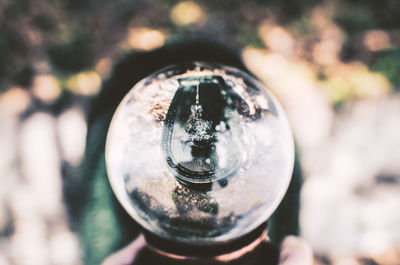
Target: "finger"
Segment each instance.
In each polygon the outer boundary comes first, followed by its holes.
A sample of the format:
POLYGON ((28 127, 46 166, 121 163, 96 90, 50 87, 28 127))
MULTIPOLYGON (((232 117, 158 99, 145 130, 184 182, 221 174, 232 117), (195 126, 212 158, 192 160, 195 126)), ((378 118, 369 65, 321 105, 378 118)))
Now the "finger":
POLYGON ((302 239, 297 237, 289 236, 284 239, 281 246, 280 259, 279 265, 312 265, 313 261, 313 255, 311 247, 302 239))
POLYGON ((102 265, 131 265, 134 260, 137 254, 146 244, 145 240, 143 235, 140 235, 138 238, 124 248, 113 254, 109 256, 103 261, 102 265))

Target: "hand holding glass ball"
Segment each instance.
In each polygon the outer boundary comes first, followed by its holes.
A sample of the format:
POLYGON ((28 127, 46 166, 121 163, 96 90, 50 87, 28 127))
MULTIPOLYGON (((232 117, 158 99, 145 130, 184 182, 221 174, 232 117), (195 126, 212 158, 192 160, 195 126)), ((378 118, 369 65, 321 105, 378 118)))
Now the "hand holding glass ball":
POLYGON ((222 65, 195 62, 188 64, 171 66, 151 75, 135 85, 125 97, 114 115, 108 134, 106 150, 106 159, 108 175, 115 194, 128 213, 152 236, 169 242, 201 248, 222 246, 246 236, 265 222, 277 207, 288 187, 294 163, 294 146, 288 122, 278 102, 258 81, 242 71, 222 65))

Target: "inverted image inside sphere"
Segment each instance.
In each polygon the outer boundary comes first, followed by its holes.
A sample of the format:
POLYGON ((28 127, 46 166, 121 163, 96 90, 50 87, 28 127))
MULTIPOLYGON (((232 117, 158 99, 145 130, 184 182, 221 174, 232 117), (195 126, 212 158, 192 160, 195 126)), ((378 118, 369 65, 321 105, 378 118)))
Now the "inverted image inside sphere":
POLYGON ((106 148, 106 161, 109 178, 115 194, 131 216, 146 229, 159 236, 182 242, 190 242, 196 244, 214 244, 234 239, 252 231, 267 219, 277 207, 287 188, 292 173, 294 158, 293 140, 287 120, 279 104, 267 89, 251 76, 237 69, 217 64, 195 62, 190 64, 170 66, 138 82, 123 99, 113 117, 108 134, 106 148))

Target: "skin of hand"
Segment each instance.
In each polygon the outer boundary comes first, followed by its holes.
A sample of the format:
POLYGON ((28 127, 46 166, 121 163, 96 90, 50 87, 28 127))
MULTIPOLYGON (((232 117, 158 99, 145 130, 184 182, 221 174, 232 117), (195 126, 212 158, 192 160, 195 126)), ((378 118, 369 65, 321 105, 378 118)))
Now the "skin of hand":
MULTIPOLYGON (((279 260, 279 265, 313 265, 313 253, 311 248, 306 241, 300 238, 292 236, 287 236, 283 241, 281 245, 280 255, 279 260)), ((137 239, 122 249, 116 252, 109 256, 103 261, 102 265, 131 265, 135 259, 140 250, 146 246, 146 242, 143 235, 140 235, 137 239)))
POLYGON ((291 236, 287 236, 283 241, 281 245, 279 265, 313 265, 313 253, 311 248, 308 243, 304 240, 298 237, 291 236))
POLYGON ((143 235, 140 235, 140 236, 128 245, 122 249, 112 254, 105 259, 101 265, 130 265, 135 259, 135 258, 141 249, 145 247, 146 243, 146 242, 143 235))

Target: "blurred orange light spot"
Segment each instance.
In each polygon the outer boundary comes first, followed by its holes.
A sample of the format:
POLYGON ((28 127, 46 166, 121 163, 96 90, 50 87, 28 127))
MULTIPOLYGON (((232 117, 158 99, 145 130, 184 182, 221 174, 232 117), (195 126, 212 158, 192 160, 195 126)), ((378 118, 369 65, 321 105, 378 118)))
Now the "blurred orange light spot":
POLYGON ((33 91, 34 96, 43 101, 47 102, 51 102, 57 99, 61 93, 61 88, 57 80, 54 76, 47 74, 43 74, 35 77, 32 88, 32 93, 33 91))
POLYGON ((135 49, 146 50, 151 50, 162 46, 165 42, 165 35, 160 31, 152 29, 146 28, 132 28, 129 32, 128 36, 128 40, 127 40, 130 46, 135 49))
POLYGON ((99 60, 95 67, 95 70, 103 77, 107 77, 110 73, 112 65, 112 61, 111 58, 104 58, 99 60))
POLYGON ((385 32, 381 30, 372 30, 365 34, 363 41, 364 46, 369 50, 372 51, 379 51, 390 47, 390 39, 389 35, 385 32))
POLYGON ((281 27, 277 26, 268 26, 268 24, 264 24, 259 28, 259 33, 265 44, 273 51, 286 55, 292 55, 294 46, 294 40, 290 33, 281 27))
POLYGON ((0 105, 2 105, 6 110, 10 110, 14 113, 20 113, 27 109, 30 103, 30 98, 27 92, 21 88, 19 87, 10 87, 5 93, 0 96, 0 105))
POLYGON ((261 79, 268 82, 272 78, 278 78, 285 74, 287 70, 288 64, 286 59, 282 55, 275 53, 267 53, 266 51, 248 47, 243 50, 242 56, 245 63, 248 68, 253 72, 261 79))
POLYGON ((68 85, 70 89, 74 92, 78 94, 87 95, 92 95, 96 94, 99 90, 101 85, 101 79, 98 73, 97 73, 93 71, 88 71, 90 72, 83 72, 75 75, 71 77, 68 81, 68 85))
POLYGON ((174 6, 171 10, 170 16, 174 23, 181 26, 186 25, 192 24, 198 22, 204 17, 204 13, 200 6, 196 3, 191 1, 183 1, 174 6))
POLYGON ((310 13, 311 13, 311 20, 314 26, 318 29, 323 29, 332 25, 332 17, 334 14, 334 10, 332 6, 333 5, 327 4, 323 6, 318 6, 312 9, 310 13))
POLYGON ((323 41, 316 44, 313 48, 313 53, 312 53, 314 61, 319 64, 324 65, 329 65, 337 63, 339 60, 339 55, 341 47, 341 43, 336 41, 326 40, 328 41, 323 41))

